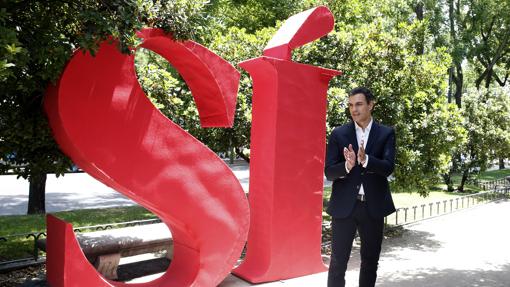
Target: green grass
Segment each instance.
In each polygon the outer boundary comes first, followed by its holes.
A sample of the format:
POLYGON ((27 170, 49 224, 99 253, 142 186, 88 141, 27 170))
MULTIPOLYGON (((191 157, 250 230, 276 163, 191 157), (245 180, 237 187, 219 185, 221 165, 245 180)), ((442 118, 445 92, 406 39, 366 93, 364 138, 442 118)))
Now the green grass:
MULTIPOLYGON (((392 193, 393 200, 397 208, 402 208, 409 207, 417 205, 426 204, 433 202, 441 201, 461 196, 469 194, 470 193, 460 193, 441 191, 430 191, 427 197, 424 197, 419 194, 415 192, 411 193, 392 193)), ((331 192, 331 187, 325 187, 324 197, 328 199, 331 192)))
POLYGON ((488 181, 493 180, 504 178, 508 176, 510 176, 510 169, 502 169, 504 170, 499 170, 487 171, 480 173, 477 178, 480 180, 484 181, 488 181))
MULTIPOLYGON (((462 194, 467 194, 474 193, 482 191, 482 189, 476 185, 470 183, 466 183, 464 186, 464 193, 462 194)), ((447 185, 445 184, 436 184, 436 185, 429 187, 429 192, 435 191, 446 192, 447 190, 447 185)), ((460 183, 460 179, 458 183, 454 180, 453 179, 454 184, 454 188, 457 188, 460 183)))
MULTIPOLYGON (((505 177, 510 176, 510 169, 506 168, 508 169, 498 170, 485 171, 478 174, 474 174, 472 178, 477 179, 481 181, 491 181, 493 180, 505 178, 505 177)), ((452 179, 452 180, 455 184, 459 184, 461 180, 461 175, 459 174, 453 174, 452 179)))
POLYGON ((396 193, 392 194, 396 208, 401 208, 410 207, 418 205, 427 204, 433 202, 441 201, 450 199, 465 195, 468 193, 456 193, 440 191, 431 191, 427 197, 423 197, 416 193, 396 193))
MULTIPOLYGON (((103 209, 89 209, 59 212, 55 213, 56 216, 73 224, 74 228, 78 227, 130 221, 147 219, 156 217, 151 213, 140 206, 133 206, 131 207, 122 207, 103 209)), ((46 228, 44 215, 21 215, 19 216, 0 216, 0 236, 37 232, 43 232, 46 228)), ((446 200, 466 194, 453 193, 445 192, 447 186, 439 184, 430 188, 429 196, 425 197, 420 196, 417 192, 403 193, 393 193, 393 198, 397 208, 411 207, 412 206, 426 204, 428 209, 428 203, 446 200)), ((0 261, 9 260, 31 256, 33 251, 33 238, 13 237, 6 242, 0 241, 0 261)), ((502 178, 510 175, 510 169, 483 172, 478 175, 478 179, 486 181, 502 178)), ((467 185, 465 189, 469 192, 477 192, 481 189, 473 185, 467 185)), ((331 187, 325 187, 324 199, 329 199, 331 192, 331 187)), ((454 179, 457 185, 460 180, 460 176, 456 176, 454 179)), ((326 221, 329 217, 324 213, 326 221)))
MULTIPOLYGON (((419 194, 417 190, 410 190, 410 192, 400 193, 392 193, 392 195, 396 208, 410 208, 408 212, 414 212, 410 207, 418 206, 417 213, 417 218, 421 216, 421 205, 426 204, 426 214, 430 211, 429 203, 434 203, 433 208, 434 212, 437 211, 436 203, 466 195, 480 192, 481 190, 478 186, 470 184, 465 184, 465 193, 451 192, 446 192, 447 188, 445 184, 437 184, 430 187, 428 195, 424 197, 419 194)), ((474 178, 484 181, 494 180, 510 176, 510 169, 506 169, 502 170, 498 170, 488 171, 481 173, 474 178)), ((324 192, 324 197, 325 201, 329 199, 331 192, 331 187, 325 187, 324 192)), ((460 175, 455 175, 452 177, 455 187, 459 184, 461 179, 460 175)), ((326 220, 329 220, 329 216, 324 211, 323 215, 326 220)), ((388 219, 388 222, 393 222, 394 214, 388 219)), ((440 210, 443 210, 443 202, 440 206, 440 210)), ((446 206, 449 207, 449 201, 446 206)))
MULTIPOLYGON (((60 212, 54 213, 54 215, 72 224, 74 228, 78 227, 114 223, 155 218, 155 215, 143 208, 138 206, 131 206, 129 207, 120 207, 104 209, 88 209, 60 212)), ((14 215, 12 216, 0 216, 0 236, 37 232, 43 232, 46 228, 45 215, 14 215)), ((9 237, 7 242, 0 241, 0 261, 10 260, 18 258, 24 258, 32 255, 34 242, 32 237, 28 238, 15 236, 17 237, 9 237)))

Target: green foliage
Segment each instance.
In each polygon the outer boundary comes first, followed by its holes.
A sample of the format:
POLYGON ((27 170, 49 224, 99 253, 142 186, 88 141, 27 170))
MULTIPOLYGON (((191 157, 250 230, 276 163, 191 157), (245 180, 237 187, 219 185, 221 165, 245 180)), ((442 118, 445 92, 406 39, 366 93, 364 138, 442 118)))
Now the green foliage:
POLYGON ((466 59, 470 61, 474 66, 477 76, 475 84, 478 88, 484 83, 484 88, 490 88, 491 84, 498 84, 501 86, 505 86, 510 73, 510 2, 506 0, 480 0, 468 2, 469 9, 466 13, 465 30, 465 34, 466 48, 468 52, 466 59))
MULTIPOLYGON (((494 159, 509 157, 510 143, 509 123, 510 121, 510 99, 507 94, 503 93, 502 89, 492 89, 492 90, 469 88, 463 96, 464 102, 462 113, 464 119, 463 125, 467 131, 468 139, 463 145, 460 145, 455 157, 457 169, 462 172, 466 181, 474 173, 486 170, 494 159)), ((461 191, 463 183, 461 182, 461 191)))
POLYGON ((215 0, 209 5, 207 11, 210 16, 208 18, 209 22, 208 27, 223 30, 233 27, 244 29, 250 34, 254 34, 259 30, 269 27, 274 27, 278 21, 282 21, 296 13, 301 12, 302 1, 298 0, 289 0, 285 1, 271 0, 215 0))
MULTIPOLYGON (((58 212, 54 215, 72 224, 75 228, 80 227, 131 221, 155 218, 154 214, 139 206, 132 206, 128 207, 122 207, 102 209, 88 209, 58 212)), ((45 215, 15 215, 13 216, 0 216, 1 236, 38 232, 44 232, 46 228, 45 215)), ((26 238, 25 236, 10 237, 8 242, 1 242, 0 247, 0 262, 3 261, 29 257, 32 256, 33 248, 33 237, 26 238)))
POLYGON ((446 103, 447 75, 450 59, 444 48, 428 49, 424 55, 415 55, 415 44, 417 31, 424 28, 414 22, 406 23, 395 23, 393 27, 383 19, 364 23, 337 25, 337 30, 312 45, 305 47, 296 53, 295 59, 301 62, 342 70, 344 75, 333 80, 328 95, 328 129, 346 122, 348 118, 346 91, 356 86, 366 86, 371 88, 376 96, 375 118, 382 123, 396 128, 397 136, 397 167, 394 174, 393 189, 398 191, 403 190, 417 189, 426 194, 427 187, 438 180, 438 175, 447 170, 451 159, 450 148, 465 141, 465 132, 459 124, 461 120, 460 114, 456 107, 446 103))
POLYGON ((48 84, 57 79, 74 49, 80 47, 93 53, 100 43, 111 35, 119 39, 119 48, 126 52, 139 41, 134 32, 144 26, 160 27, 173 34, 176 39, 190 38, 201 24, 200 10, 204 4, 203 1, 142 1, 138 0, 98 1, 85 0, 77 1, 18 1, 12 0, 3 2, 0 12, 0 82, 0 144, 0 172, 11 170, 25 178, 29 178, 35 174, 54 172, 60 175, 67 170, 71 162, 60 152, 52 138, 48 124, 42 110, 43 95, 48 84))
POLYGON ((178 73, 162 57, 142 49, 137 52, 136 63, 139 80, 151 100, 165 115, 217 152, 242 151, 249 148, 252 84, 249 75, 237 66, 239 62, 262 55, 263 48, 284 20, 295 13, 320 5, 327 5, 336 17, 334 32, 294 52, 293 61, 344 71, 344 75, 333 78, 328 91, 328 133, 334 127, 348 121, 346 92, 356 86, 369 86, 377 96, 374 117, 385 125, 395 126, 397 133, 397 165, 392 183, 395 191, 423 190, 422 195, 427 195, 426 187, 436 182, 439 175, 455 170, 482 171, 494 158, 508 158, 510 151, 510 106, 507 79, 510 69, 509 3, 504 0, 455 1, 451 0, 294 0, 290 1, 214 0, 206 4, 201 0, 149 1, 134 0, 98 1, 21 1, 9 0, 0 9, 0 150, 0 172, 11 169, 25 177, 42 172, 64 173, 70 163, 56 147, 41 109, 42 97, 48 82, 56 79, 75 48, 82 47, 93 53, 100 41, 111 35, 120 39, 119 48, 126 53, 139 42, 133 33, 142 26, 161 27, 179 39, 193 38, 233 64, 241 71, 241 76, 234 127, 226 129, 201 129, 191 93, 178 73), (455 85, 457 98, 465 97, 465 107, 460 108, 447 102, 447 94, 455 85), (481 83, 489 84, 489 89, 477 91, 473 87, 482 87, 481 83), (495 82, 506 88, 492 89, 495 82))

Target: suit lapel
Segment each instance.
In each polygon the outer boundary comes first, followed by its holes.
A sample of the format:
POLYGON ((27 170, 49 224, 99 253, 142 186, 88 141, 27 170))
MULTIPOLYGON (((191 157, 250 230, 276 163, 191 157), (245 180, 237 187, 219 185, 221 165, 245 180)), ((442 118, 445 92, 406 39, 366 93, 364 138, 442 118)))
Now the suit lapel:
POLYGON ((372 124, 369 135, 367 144, 365 149, 367 154, 369 154, 371 151, 374 145, 377 140, 379 129, 379 125, 374 121, 372 124))
POLYGON ((348 137, 349 143, 351 143, 356 154, 357 154, 358 148, 358 146, 356 134, 355 125, 353 121, 352 120, 349 129, 348 137))

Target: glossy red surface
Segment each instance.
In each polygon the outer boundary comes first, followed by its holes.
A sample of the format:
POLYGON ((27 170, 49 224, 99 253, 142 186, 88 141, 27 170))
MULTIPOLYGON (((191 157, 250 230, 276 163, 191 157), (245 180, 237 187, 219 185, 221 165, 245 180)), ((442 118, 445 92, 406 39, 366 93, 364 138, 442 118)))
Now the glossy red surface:
MULTIPOLYGON (((95 57, 78 50, 68 64, 57 85, 49 88, 45 101, 45 106, 55 138, 65 153, 84 170, 105 184, 117 190, 156 214, 171 230, 174 241, 174 258, 168 270, 162 277, 140 286, 216 286, 227 276, 239 257, 245 243, 249 226, 249 206, 242 187, 226 164, 205 146, 163 115, 148 99, 138 83, 134 67, 134 55, 121 55, 114 43, 103 42, 95 57)), ((198 108, 202 125, 212 127, 233 125, 239 74, 229 63, 202 46, 191 41, 176 42, 159 30, 144 30, 138 34, 144 39, 141 46, 160 54, 178 70, 190 88, 198 108)), ((48 281, 51 286, 120 286, 124 284, 104 280, 85 259, 69 225, 49 215, 48 220, 48 281)))
POLYGON ((333 17, 326 7, 319 7, 293 16, 286 21, 270 43, 277 43, 276 47, 269 44, 262 57, 243 62, 239 65, 248 71, 252 77, 254 90, 251 140, 250 181, 250 191, 251 223, 245 261, 233 272, 238 276, 254 283, 279 280, 312 274, 326 270, 321 257, 321 244, 323 177, 325 151, 327 90, 330 79, 341 72, 289 61, 285 55, 290 55, 291 49, 322 36, 333 28, 333 17), (278 48, 289 53, 277 53, 278 48), (293 30, 295 34, 285 34, 293 30))
MULTIPOLYGON (((250 175, 250 217, 246 198, 239 183, 225 164, 210 150, 160 113, 149 101, 139 86, 134 69, 134 56, 120 54, 113 43, 103 42, 95 58, 78 50, 67 66, 58 84, 48 89, 45 106, 55 137, 61 147, 80 167, 100 181, 122 193, 154 212, 170 227, 174 240, 174 259, 166 273, 154 281, 140 286, 216 286, 225 278, 238 258, 244 245, 249 227, 248 248, 245 260, 233 273, 251 282, 262 282, 297 277, 326 270, 321 259, 321 229, 324 156, 325 152, 326 95, 329 82, 339 71, 291 62, 291 50, 325 35, 333 28, 333 16, 326 7, 318 7, 290 17, 264 50, 264 56, 239 64, 252 75, 254 88, 250 175)), ((205 48, 191 41, 176 42, 158 30, 143 30, 138 35, 144 39, 140 46, 161 54, 179 71, 191 89, 200 115, 202 126, 232 126, 239 78, 239 73, 225 61, 205 48)), ((124 284, 104 280, 86 260, 75 238, 70 225, 48 215, 48 282, 53 286, 120 286, 124 284)))

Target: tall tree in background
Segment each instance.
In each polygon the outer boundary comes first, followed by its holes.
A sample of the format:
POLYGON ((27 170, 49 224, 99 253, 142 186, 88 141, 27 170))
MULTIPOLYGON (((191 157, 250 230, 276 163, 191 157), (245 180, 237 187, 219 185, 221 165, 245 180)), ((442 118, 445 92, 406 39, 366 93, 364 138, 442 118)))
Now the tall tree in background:
POLYGON ((230 128, 220 128, 200 129, 198 114, 190 93, 183 80, 170 64, 150 51, 143 51, 139 53, 137 69, 141 84, 151 100, 156 104, 167 117, 178 123, 187 131, 205 144, 214 151, 223 155, 228 155, 232 159, 237 156, 249 162, 249 152, 250 143, 252 83, 248 74, 237 65, 239 62, 262 55, 264 47, 275 33, 277 25, 302 9, 301 2, 296 0, 290 1, 265 0, 261 1, 247 0, 216 0, 205 7, 206 20, 205 29, 198 30, 196 36, 201 44, 207 47, 234 65, 241 73, 234 126, 230 128), (149 65, 141 64, 146 61, 149 65))
POLYGON ((510 136, 509 132, 510 112, 510 98, 500 88, 489 90, 482 88, 478 89, 472 85, 463 95, 464 103, 462 110, 462 114, 464 119, 463 124, 467 131, 468 139, 465 143, 459 146, 458 151, 459 156, 454 158, 457 162, 456 164, 461 175, 461 181, 457 189, 460 192, 464 192, 466 183, 472 175, 487 169, 493 160, 503 156, 508 157, 510 148, 510 136))
POLYGON ((454 86, 454 98, 457 105, 461 107, 463 88, 466 83, 464 76, 465 62, 471 63, 478 74, 474 83, 478 89, 483 85, 487 89, 493 82, 503 86, 507 84, 510 71, 510 3, 505 0, 481 0, 473 1, 457 0, 447 0, 448 6, 448 16, 452 65, 450 73, 454 86))
MULTIPOLYGON (((447 0, 448 4, 449 33, 450 37, 450 52, 452 59, 452 65, 449 70, 450 81, 449 94, 453 95, 456 105, 460 108, 462 104, 462 96, 464 84, 464 73, 462 64, 467 54, 466 46, 464 41, 465 25, 465 16, 463 12, 464 4, 463 0, 456 1, 452 0, 447 0)), ((448 101, 452 100, 450 96, 448 101)))
MULTIPOLYGON (((470 87, 474 87, 487 93, 486 98, 477 97, 485 102, 497 101, 498 92, 490 87, 494 85, 505 86, 509 75, 510 59, 510 2, 502 0, 454 1, 448 0, 449 8, 450 38, 453 63, 450 74, 455 90, 454 97, 457 105, 461 107, 463 95, 468 95, 472 98, 475 93, 470 87)), ((486 169, 489 161, 494 159, 489 148, 484 150, 487 154, 482 157, 477 147, 483 146, 483 142, 491 142, 487 138, 496 127, 488 126, 485 134, 469 132, 467 147, 457 149, 451 170, 445 179, 450 178, 454 171, 462 173, 462 179, 458 189, 463 192, 465 182, 469 179, 471 173, 486 169)), ((464 123, 478 123, 472 115, 464 111, 464 123)), ((495 142, 495 146, 501 146, 501 150, 508 149, 508 142, 504 141, 495 142)), ((491 111, 497 114, 504 114, 504 109, 491 111)), ((483 109, 487 107, 470 104, 470 112, 473 106, 483 109)), ((498 126, 505 127, 504 122, 497 122, 498 126)), ((504 159, 503 157, 498 159, 503 167, 504 159)), ((502 157, 506 153, 500 153, 502 157)))
POLYGON ((510 73, 510 2, 506 0, 479 0, 470 2, 470 11, 468 15, 467 28, 469 34, 471 35, 469 45, 469 60, 473 63, 477 76, 475 84, 478 89, 483 85, 486 89, 490 88, 491 84, 496 83, 502 87, 509 83, 508 81, 510 73))
POLYGON ((79 47, 94 53, 99 43, 111 35, 119 39, 119 49, 126 53, 137 43, 136 31, 144 26, 159 27, 173 34, 176 39, 189 38, 200 25, 201 18, 199 13, 203 6, 203 1, 138 1, 134 0, 116 1, 95 1, 91 0, 69 1, 21 1, 11 0, 2 2, 0 9, 0 87, 0 172, 11 171, 30 181, 28 213, 45 213, 45 182, 47 173, 63 174, 70 166, 70 161, 61 153, 51 135, 42 107, 43 96, 47 85, 56 80, 75 49, 79 47))
POLYGON ((298 61, 313 64, 319 64, 329 68, 342 70, 345 74, 332 80, 328 98, 328 130, 347 121, 346 91, 356 86, 369 86, 378 97, 374 114, 375 118, 385 124, 395 126, 397 133, 397 151, 396 167, 392 184, 394 190, 402 191, 417 190, 423 195, 427 195, 429 186, 440 179, 438 175, 446 172, 451 159, 450 148, 465 142, 465 131, 460 124, 461 119, 458 109, 446 101, 447 81, 447 72, 451 59, 444 47, 436 47, 436 40, 429 32, 427 24, 435 14, 425 9, 422 21, 415 17, 415 9, 409 2, 388 0, 376 2, 348 1, 349 9, 333 2, 331 7, 337 21, 335 31, 320 41, 305 47, 295 54, 298 61), (362 10, 363 14, 351 13, 358 8, 362 10))
MULTIPOLYGON (((45 206, 34 202, 42 202, 45 176, 47 172, 64 173, 71 164, 56 147, 41 109, 42 96, 48 83, 56 79, 75 48, 82 47, 93 52, 100 41, 111 35, 120 39, 120 49, 126 52, 138 42, 133 32, 143 26, 162 27, 180 39, 192 37, 235 65, 244 60, 262 55, 263 48, 284 20, 295 13, 320 5, 328 5, 336 19, 335 32, 295 51, 293 60, 307 64, 342 70, 345 75, 332 79, 328 93, 328 130, 348 120, 345 102, 347 90, 361 84, 371 87, 378 96, 376 117, 385 123, 397 127, 397 167, 392 185, 400 191, 418 187, 425 196, 429 184, 436 182, 439 174, 451 175, 453 171, 462 172, 459 161, 467 155, 468 139, 475 141, 472 146, 486 143, 487 133, 469 133, 469 127, 461 123, 469 121, 467 110, 461 110, 463 96, 474 98, 471 86, 485 90, 488 104, 496 94, 508 97, 508 88, 495 93, 492 86, 508 85, 509 56, 508 33, 508 0, 296 0, 288 1, 266 0, 212 0, 207 5, 198 0, 152 1, 21 1, 12 0, 1 3, 0 11, 0 87, 5 93, 0 94, 0 172, 11 170, 30 180, 34 196, 31 212, 42 212, 45 206)), ((137 54, 136 61, 138 77, 143 88, 153 102, 167 116, 216 152, 235 154, 248 160, 251 119, 251 80, 248 74, 238 67, 241 77, 234 128, 200 130, 198 115, 189 90, 177 72, 156 54, 142 49, 137 54)), ((510 135, 509 125, 499 124, 499 131, 490 134, 499 136, 498 149, 489 149, 491 156, 507 157, 510 146, 504 139, 505 132, 510 135)), ((470 170, 478 170, 484 161, 474 160, 470 170)), ((500 115, 498 122, 506 119, 504 113, 492 110, 500 115)))

